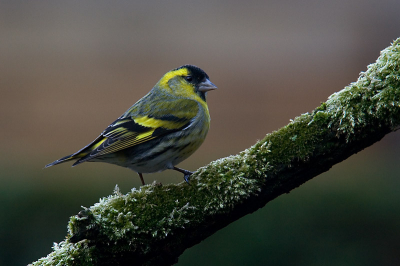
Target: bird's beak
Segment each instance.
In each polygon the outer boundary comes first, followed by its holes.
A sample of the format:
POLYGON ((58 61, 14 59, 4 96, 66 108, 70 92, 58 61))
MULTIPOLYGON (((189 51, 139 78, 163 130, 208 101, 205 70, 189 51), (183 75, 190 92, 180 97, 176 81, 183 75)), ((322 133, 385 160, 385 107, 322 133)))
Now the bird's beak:
POLYGON ((216 85, 213 84, 210 80, 206 79, 206 80, 200 83, 198 89, 198 91, 202 92, 206 92, 208 91, 217 89, 216 85))

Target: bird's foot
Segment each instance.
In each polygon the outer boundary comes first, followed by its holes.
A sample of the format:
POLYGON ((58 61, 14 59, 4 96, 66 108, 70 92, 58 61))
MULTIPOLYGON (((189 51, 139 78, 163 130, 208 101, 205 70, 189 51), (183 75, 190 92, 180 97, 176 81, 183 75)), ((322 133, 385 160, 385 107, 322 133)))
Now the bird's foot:
POLYGON ((184 180, 189 184, 190 184, 189 181, 190 177, 193 173, 193 172, 183 169, 175 167, 173 169, 180 172, 184 174, 184 180))

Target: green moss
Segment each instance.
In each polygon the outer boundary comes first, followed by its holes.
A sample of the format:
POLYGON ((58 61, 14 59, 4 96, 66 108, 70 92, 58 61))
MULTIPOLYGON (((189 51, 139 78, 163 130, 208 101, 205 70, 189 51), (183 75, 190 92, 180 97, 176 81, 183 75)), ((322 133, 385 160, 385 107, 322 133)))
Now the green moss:
POLYGON ((220 170, 218 168, 232 167, 231 163, 237 161, 227 158, 219 162, 219 167, 206 167, 199 170, 192 178, 191 185, 184 183, 177 185, 169 185, 163 186, 155 184, 143 186, 140 190, 133 189, 130 193, 123 195, 116 189, 114 194, 102 199, 96 204, 88 209, 84 210, 83 217, 72 217, 69 226, 70 235, 75 235, 81 231, 90 230, 94 224, 102 226, 97 228, 99 237, 115 243, 126 243, 126 246, 118 245, 118 251, 124 250, 139 249, 144 253, 150 252, 152 243, 166 238, 175 230, 180 229, 200 223, 206 218, 204 213, 210 216, 215 214, 228 212, 237 204, 256 192, 258 188, 254 180, 239 177, 233 172, 218 179, 214 177, 220 170), (136 240, 139 243, 133 244, 136 240))
POLYGON ((380 56, 375 64, 369 65, 367 71, 360 74, 358 81, 351 84, 341 91, 330 96, 327 102, 327 110, 331 115, 331 121, 329 126, 336 129, 338 135, 345 135, 348 141, 352 140, 357 129, 367 126, 373 120, 379 121, 376 126, 390 125, 393 126, 399 123, 399 102, 400 94, 399 90, 400 82, 400 38, 393 42, 391 46, 382 51, 380 56))
POLYGON ((74 244, 68 243, 65 241, 63 241, 58 244, 54 243, 53 249, 54 251, 44 258, 42 258, 30 265, 35 265, 33 266, 41 265, 46 266, 57 265, 61 266, 62 265, 73 265, 88 266, 92 266, 96 265, 95 261, 94 261, 92 253, 94 252, 94 247, 89 247, 87 243, 89 241, 82 241, 78 243, 74 244))

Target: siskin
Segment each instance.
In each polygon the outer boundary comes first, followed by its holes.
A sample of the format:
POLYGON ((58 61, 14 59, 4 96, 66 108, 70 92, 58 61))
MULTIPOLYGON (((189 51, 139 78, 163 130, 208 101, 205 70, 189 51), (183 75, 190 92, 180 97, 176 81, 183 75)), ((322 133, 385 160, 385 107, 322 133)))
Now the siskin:
POLYGON ((144 186, 143 173, 152 173, 170 169, 178 171, 184 174, 184 179, 187 183, 192 172, 174 166, 178 164, 187 158, 197 150, 203 142, 208 132, 210 123, 210 117, 206 99, 207 92, 218 88, 209 80, 208 75, 201 69, 192 65, 184 65, 165 74, 150 92, 132 106, 126 112, 110 125, 91 143, 75 153, 64 157, 45 166, 45 168, 71 160, 76 160, 73 166, 86 162, 105 162, 128 168, 137 172, 144 186))

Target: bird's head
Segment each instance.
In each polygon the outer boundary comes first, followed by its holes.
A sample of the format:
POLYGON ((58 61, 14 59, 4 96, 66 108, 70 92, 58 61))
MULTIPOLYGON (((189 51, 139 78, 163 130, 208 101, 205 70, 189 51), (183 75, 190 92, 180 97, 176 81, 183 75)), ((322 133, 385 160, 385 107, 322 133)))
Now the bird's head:
POLYGON ((217 89, 217 87, 209 80, 209 76, 201 69, 195 66, 191 65, 184 65, 170 71, 163 76, 156 86, 162 90, 166 90, 171 93, 178 97, 191 98, 196 98, 200 97, 204 102, 206 99, 206 93, 211 90, 217 89))

